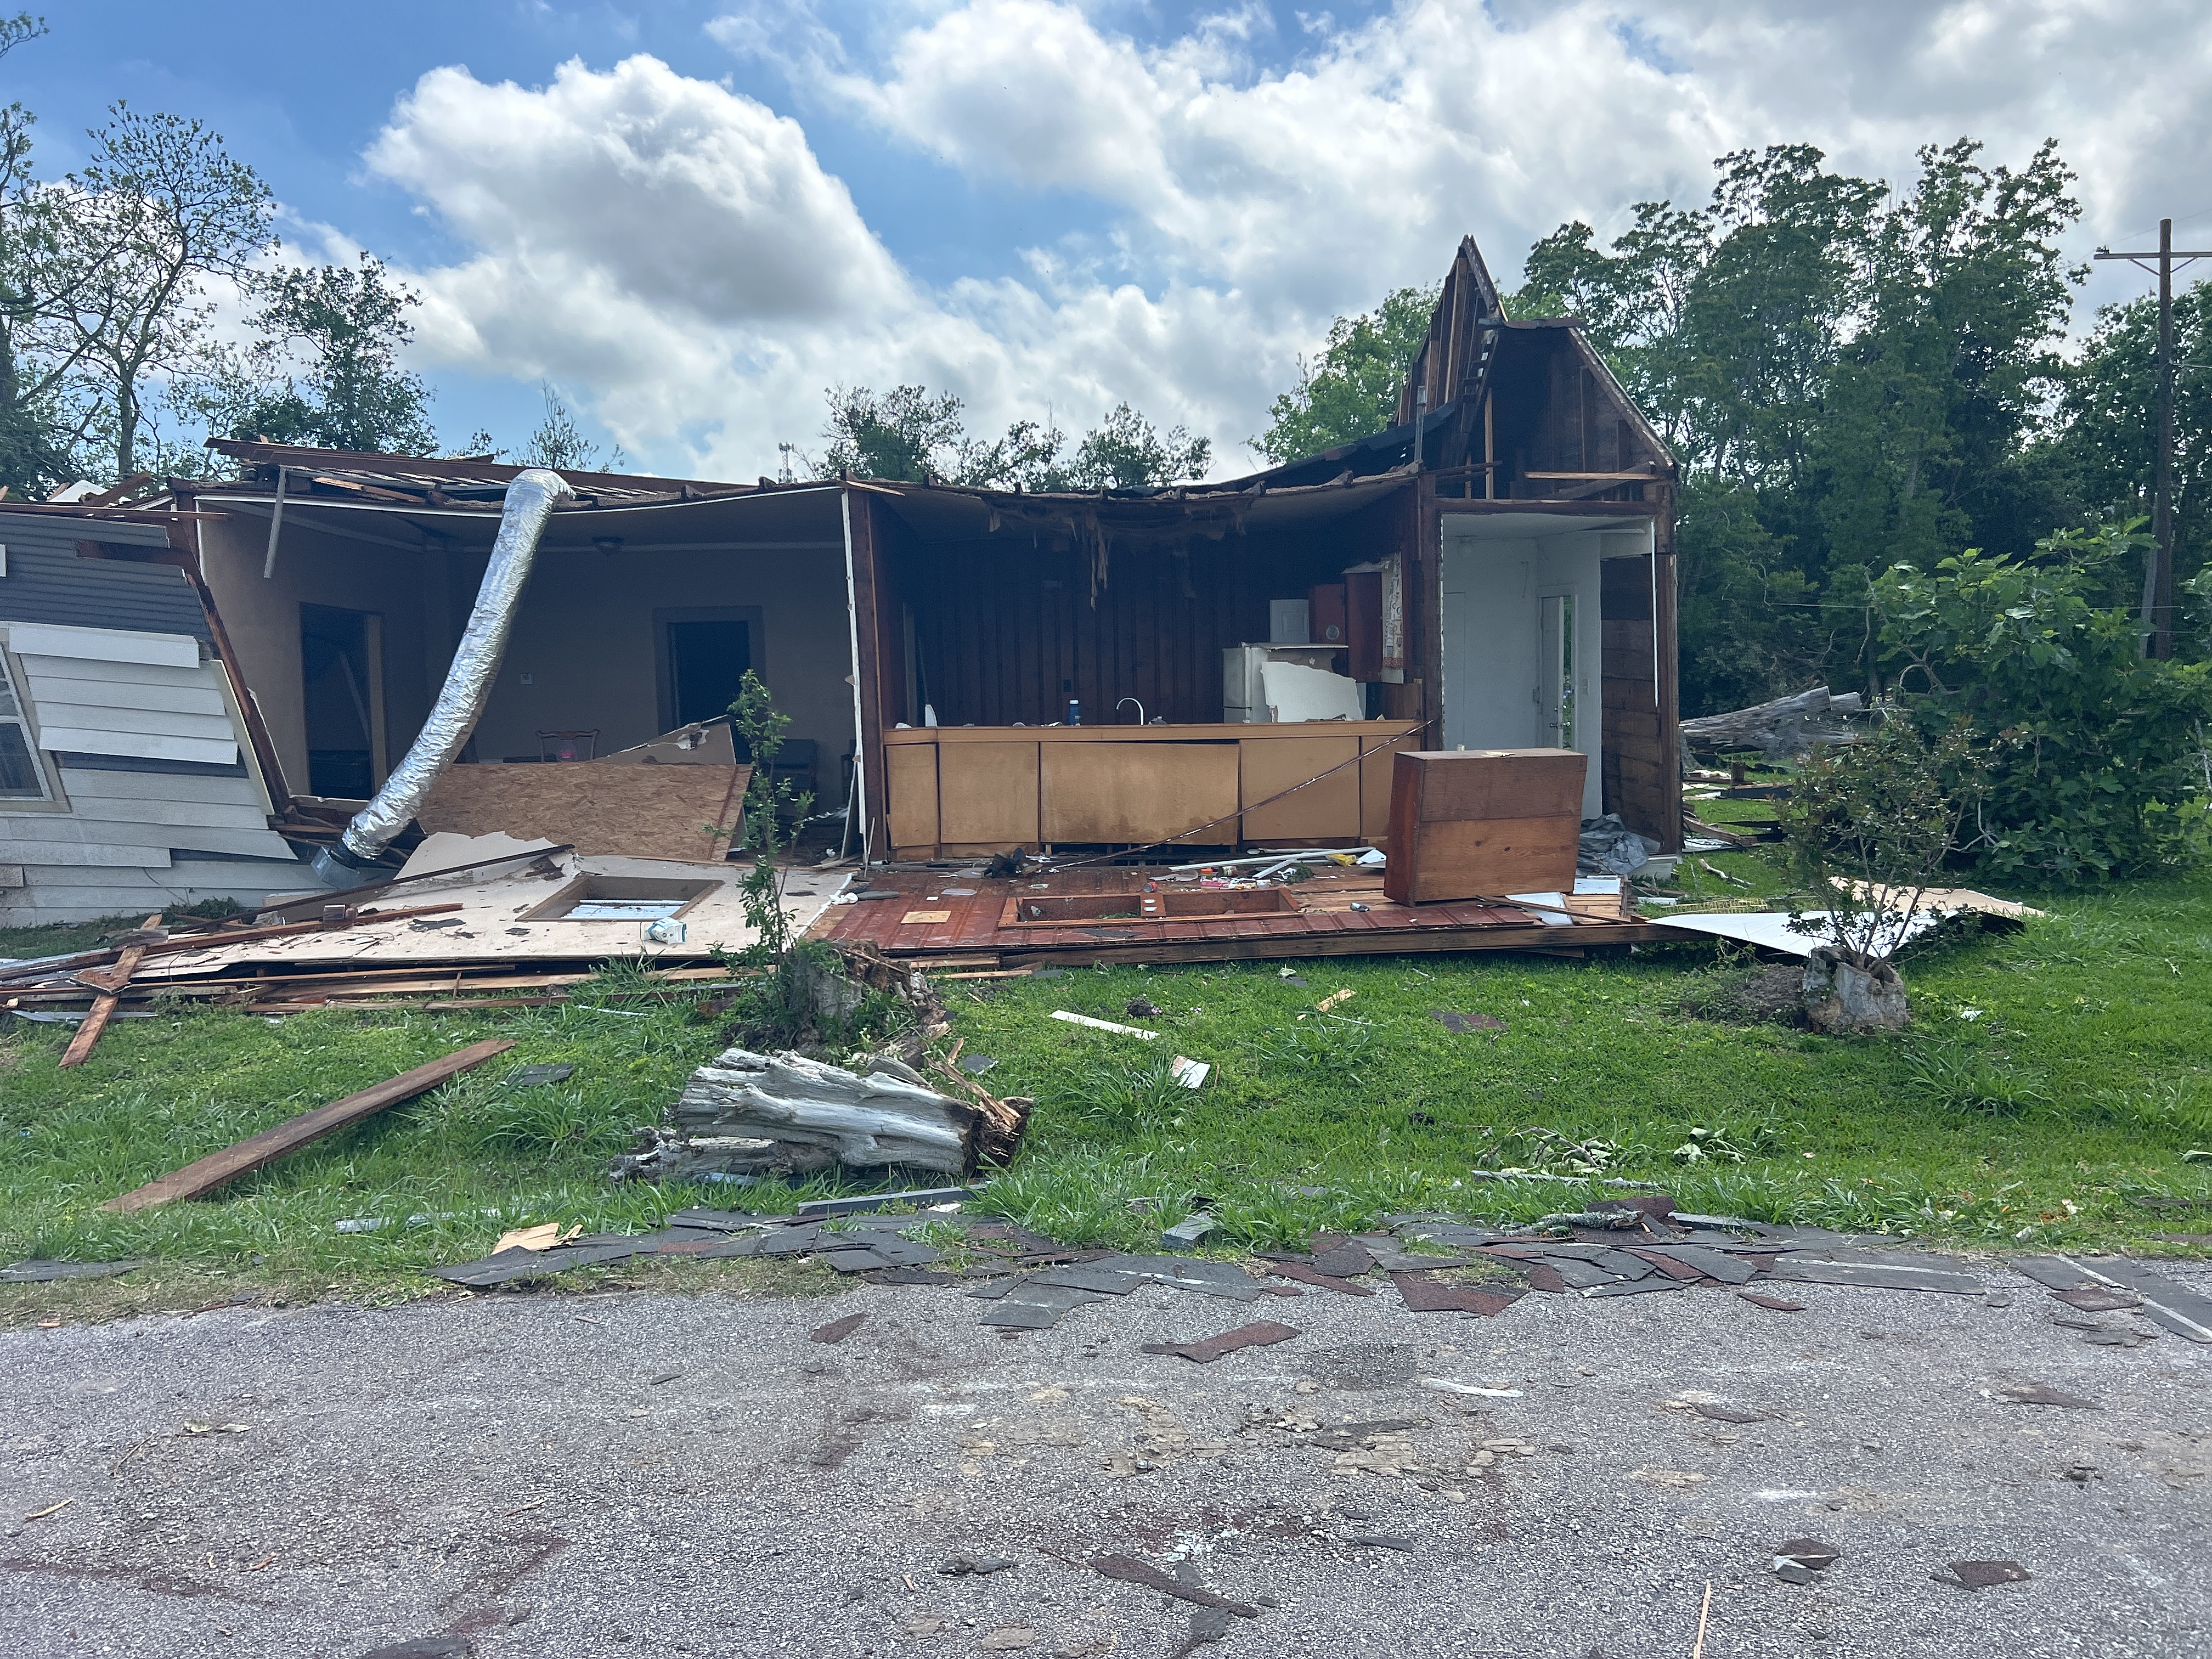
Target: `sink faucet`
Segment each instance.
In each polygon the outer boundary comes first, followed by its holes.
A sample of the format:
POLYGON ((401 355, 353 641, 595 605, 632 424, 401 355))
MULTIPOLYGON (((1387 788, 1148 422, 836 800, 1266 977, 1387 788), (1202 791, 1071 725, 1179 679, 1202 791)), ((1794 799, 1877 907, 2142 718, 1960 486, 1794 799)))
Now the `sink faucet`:
POLYGON ((1146 724, 1144 706, 1140 701, 1132 696, 1125 696, 1115 704, 1116 714, 1121 705, 1134 702, 1139 709, 1139 725, 1146 724))

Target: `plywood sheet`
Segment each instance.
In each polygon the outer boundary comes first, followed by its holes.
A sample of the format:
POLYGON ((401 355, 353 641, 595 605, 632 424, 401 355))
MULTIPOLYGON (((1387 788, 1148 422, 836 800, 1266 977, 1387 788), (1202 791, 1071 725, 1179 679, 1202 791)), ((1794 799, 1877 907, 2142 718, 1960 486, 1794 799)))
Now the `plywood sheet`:
POLYGON ((1573 750, 1539 749, 1405 752, 1395 760, 1396 773, 1413 775, 1413 812, 1421 822, 1580 816, 1588 757, 1573 750))
POLYGON ((1358 754, 1359 738, 1354 735, 1256 738, 1238 743, 1242 799, 1246 804, 1261 801, 1340 766, 1344 768, 1279 802, 1243 813, 1243 841, 1256 843, 1323 839, 1346 845, 1358 840, 1361 827, 1360 768, 1348 764, 1358 754))
POLYGON ((1039 840, 1039 746, 1033 741, 946 745, 938 750, 940 837, 945 843, 1035 845, 1039 840))
POLYGON ((1217 817, 1229 820, 1204 832, 1210 843, 1231 839, 1238 802, 1238 745, 1233 743, 1100 742, 1075 746, 1045 744, 1041 754, 1041 831, 1046 842, 1142 843, 1180 838, 1217 817))
POLYGON ((1579 817, 1487 818, 1422 823, 1394 814, 1390 860, 1385 874, 1386 891, 1398 903, 1426 903, 1507 894, 1572 889, 1578 848, 1579 817))
POLYGON ((933 848, 939 841, 938 766, 939 750, 933 745, 887 746, 886 769, 889 796, 889 830, 894 854, 933 848))
POLYGON ((720 860, 732 836, 711 835, 704 825, 735 832, 749 769, 688 765, 649 766, 583 763, 450 766, 434 783, 417 817, 424 832, 476 836, 495 831, 573 845, 580 853, 692 862, 720 860))

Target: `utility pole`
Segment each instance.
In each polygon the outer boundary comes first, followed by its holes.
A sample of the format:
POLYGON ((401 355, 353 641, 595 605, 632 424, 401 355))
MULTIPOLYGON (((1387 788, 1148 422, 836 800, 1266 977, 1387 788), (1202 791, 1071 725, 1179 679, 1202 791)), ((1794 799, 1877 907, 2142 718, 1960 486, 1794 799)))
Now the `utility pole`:
POLYGON ((2113 252, 2100 247, 2093 256, 2097 261, 2125 260, 2157 272, 2159 282, 2159 337, 2157 366, 2157 426, 2153 513, 2154 550, 2148 562, 2140 619, 2145 656, 2170 659, 2173 651, 2172 472, 2174 451, 2176 356, 2172 303, 2172 277, 2175 266, 2212 256, 2212 251, 2175 251, 2172 246, 2172 221, 2166 218, 2160 222, 2160 246, 2157 254, 2113 252))

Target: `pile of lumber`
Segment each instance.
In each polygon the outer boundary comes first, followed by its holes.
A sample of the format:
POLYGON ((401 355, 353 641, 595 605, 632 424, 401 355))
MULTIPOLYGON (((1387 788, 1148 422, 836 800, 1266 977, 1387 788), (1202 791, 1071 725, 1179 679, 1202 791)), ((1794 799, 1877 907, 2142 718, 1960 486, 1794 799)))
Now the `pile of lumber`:
MULTIPOLYGON (((470 961, 447 965, 418 963, 370 967, 354 961, 222 962, 202 971, 163 971, 166 959, 208 948, 446 915, 463 908, 450 903, 361 912, 334 904, 330 915, 296 923, 173 933, 158 926, 161 918, 97 951, 0 967, 0 1012, 68 1018, 82 1014, 93 1037, 70 1045, 88 1053, 100 1026, 116 1013, 146 1010, 159 999, 191 999, 268 1016, 284 1016, 333 1006, 370 1008, 408 1006, 435 1011, 546 1006, 568 1000, 572 988, 595 978, 599 964, 590 961, 470 961)), ((719 988, 736 982, 725 965, 708 963, 656 969, 645 975, 649 989, 605 994, 635 997, 719 988)))

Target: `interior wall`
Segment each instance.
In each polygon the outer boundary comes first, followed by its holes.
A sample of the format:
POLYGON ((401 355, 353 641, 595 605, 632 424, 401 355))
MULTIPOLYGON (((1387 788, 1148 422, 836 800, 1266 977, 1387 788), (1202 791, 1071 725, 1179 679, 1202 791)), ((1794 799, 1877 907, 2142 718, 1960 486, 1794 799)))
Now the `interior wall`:
POLYGON ((1601 672, 1604 633, 1601 614, 1601 532, 1583 531, 1541 538, 1482 537, 1465 526, 1466 514, 1444 517, 1442 587, 1443 746, 1482 749, 1552 746, 1557 735, 1546 726, 1540 697, 1543 683, 1541 602, 1548 595, 1571 591, 1575 599, 1576 750, 1590 757, 1585 776, 1583 816, 1596 817, 1603 811, 1605 763, 1601 672))
MULTIPOLYGON (((1399 550, 1403 532, 1401 504, 1389 500, 1306 529, 1190 537, 1182 551, 1157 538, 1117 538, 1094 605, 1087 556, 1070 544, 1020 528, 974 539, 926 543, 899 537, 896 592, 913 615, 918 686, 942 726, 1049 724, 1064 719, 1069 690, 1081 701, 1085 724, 1134 723, 1138 710, 1116 707, 1123 696, 1139 700, 1146 717, 1178 724, 1217 722, 1223 717, 1223 648, 1268 639, 1268 599, 1304 597, 1311 585, 1339 580, 1344 568, 1399 550)), ((887 720, 919 724, 921 710, 906 708, 904 667, 886 680, 887 720)))
POLYGON ((539 753, 538 730, 599 730, 600 755, 645 741, 661 731, 662 650, 655 611, 758 610, 761 625, 750 642, 752 665, 792 723, 787 736, 816 742, 817 799, 838 799, 840 759, 852 742, 850 650, 842 553, 830 549, 750 552, 740 546, 667 552, 544 551, 532 572, 495 687, 474 740, 480 761, 539 753))
POLYGON ((236 512, 223 519, 200 521, 202 571, 236 658, 292 787, 306 793, 309 776, 301 637, 301 606, 307 603, 380 616, 386 765, 396 764, 426 718, 450 658, 453 635, 440 629, 427 596, 443 591, 445 556, 328 535, 292 517, 283 526, 274 574, 263 578, 269 520, 250 512, 236 512))

